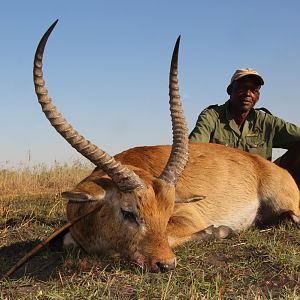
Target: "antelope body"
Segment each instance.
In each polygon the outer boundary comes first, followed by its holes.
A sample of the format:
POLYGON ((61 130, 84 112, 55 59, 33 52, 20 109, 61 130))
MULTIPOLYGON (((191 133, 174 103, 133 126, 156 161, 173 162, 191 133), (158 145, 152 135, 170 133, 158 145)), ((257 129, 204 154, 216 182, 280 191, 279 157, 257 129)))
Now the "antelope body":
POLYGON ((99 209, 94 213, 83 219, 71 227, 69 239, 77 243, 89 253, 104 253, 109 254, 118 253, 131 260, 154 271, 165 271, 175 267, 177 261, 172 248, 189 241, 206 239, 213 237, 222 238, 278 216, 283 213, 289 213, 295 222, 300 222, 299 189, 290 174, 282 168, 258 156, 220 145, 207 143, 188 143, 187 128, 182 109, 178 90, 177 73, 178 41, 175 46, 170 69, 170 105, 173 129, 173 146, 153 146, 132 148, 112 157, 79 135, 55 108, 44 85, 42 70, 43 51, 49 36, 56 23, 54 23, 45 34, 36 51, 34 66, 34 80, 37 96, 48 119, 56 129, 74 148, 96 164, 97 168, 71 191, 62 194, 69 199, 67 207, 67 218, 72 220, 86 212, 91 206, 98 205, 99 209))

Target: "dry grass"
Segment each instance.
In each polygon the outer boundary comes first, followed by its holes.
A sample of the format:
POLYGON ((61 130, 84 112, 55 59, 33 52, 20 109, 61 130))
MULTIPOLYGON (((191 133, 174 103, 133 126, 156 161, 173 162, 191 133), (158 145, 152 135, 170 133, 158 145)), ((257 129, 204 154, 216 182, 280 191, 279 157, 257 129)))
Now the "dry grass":
POLYGON ((31 168, 27 166, 22 166, 16 169, 4 169, 0 170, 0 197, 2 198, 23 196, 46 195, 57 195, 75 185, 87 175, 90 173, 93 167, 89 164, 85 164, 80 161, 75 161, 72 165, 64 164, 60 164, 55 162, 53 166, 49 167, 43 164, 37 165, 31 168))
MULTIPOLYGON (((60 246, 60 240, 56 241, 41 251, 9 279, 0 279, 0 299, 203 299, 219 299, 272 299, 293 300, 300 299, 300 232, 299 227, 289 223, 285 223, 263 230, 255 229, 249 230, 229 240, 188 244, 175 251, 178 261, 178 267, 174 271, 163 274, 152 274, 117 257, 113 258, 89 256, 81 252, 66 252, 60 246)), ((76 164, 72 166, 56 166, 49 168, 39 166, 31 170, 27 169, 0 171, 1 194, 0 199, 0 277, 20 258, 42 239, 66 222, 65 211, 66 202, 58 195, 61 191, 69 188, 82 179, 92 168, 76 164)))

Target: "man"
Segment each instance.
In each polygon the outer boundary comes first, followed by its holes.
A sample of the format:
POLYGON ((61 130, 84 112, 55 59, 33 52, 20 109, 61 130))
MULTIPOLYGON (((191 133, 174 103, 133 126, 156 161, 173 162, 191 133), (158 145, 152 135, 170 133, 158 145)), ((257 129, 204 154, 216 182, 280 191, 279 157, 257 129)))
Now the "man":
POLYGON ((280 148, 289 149, 297 145, 300 141, 300 128, 273 115, 265 109, 254 109, 255 104, 258 102, 260 95, 260 89, 264 82, 263 78, 255 70, 247 68, 248 69, 238 69, 233 75, 227 88, 227 92, 231 98, 223 105, 214 105, 210 106, 201 112, 199 116, 195 127, 189 136, 190 141, 195 142, 208 142, 217 143, 236 148, 252 153, 257 154, 269 160, 272 160, 272 148, 280 148))

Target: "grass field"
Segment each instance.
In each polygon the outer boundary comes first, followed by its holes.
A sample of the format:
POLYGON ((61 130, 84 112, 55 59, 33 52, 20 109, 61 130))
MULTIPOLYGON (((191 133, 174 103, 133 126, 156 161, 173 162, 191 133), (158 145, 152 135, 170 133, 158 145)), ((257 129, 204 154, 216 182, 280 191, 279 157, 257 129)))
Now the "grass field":
MULTIPOLYGON (((248 230, 231 239, 188 244, 175 250, 178 261, 178 267, 172 272, 160 274, 153 274, 118 257, 94 257, 79 251, 68 252, 62 249, 60 239, 54 241, 43 249, 23 266, 10 278, 0 279, 0 299, 293 299, 300 299, 300 227, 288 222, 284 222, 270 228, 248 230)), ((39 166, 32 169, 26 168, 15 170, 0 170, 0 277, 27 252, 56 229, 66 223, 65 211, 66 201, 59 196, 61 192, 73 186, 88 174, 92 168, 78 163, 71 166, 57 164, 50 168, 39 166)))

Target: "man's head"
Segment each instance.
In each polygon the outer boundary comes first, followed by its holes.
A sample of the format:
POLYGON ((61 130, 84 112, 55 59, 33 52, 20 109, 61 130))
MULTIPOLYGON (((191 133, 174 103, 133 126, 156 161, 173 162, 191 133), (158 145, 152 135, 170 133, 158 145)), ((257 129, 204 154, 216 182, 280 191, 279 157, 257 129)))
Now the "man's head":
POLYGON ((230 83, 227 88, 227 92, 230 96, 231 95, 232 87, 233 83, 245 77, 253 78, 259 86, 264 85, 264 81, 263 79, 256 70, 248 68, 244 68, 246 69, 237 69, 233 75, 231 79, 230 83))
POLYGON ((260 88, 264 83, 263 78, 255 70, 247 68, 248 69, 240 69, 236 70, 232 77, 229 85, 227 88, 227 92, 230 96, 230 101, 232 105, 236 111, 245 112, 250 111, 252 107, 256 104, 259 99, 260 93, 260 88))

